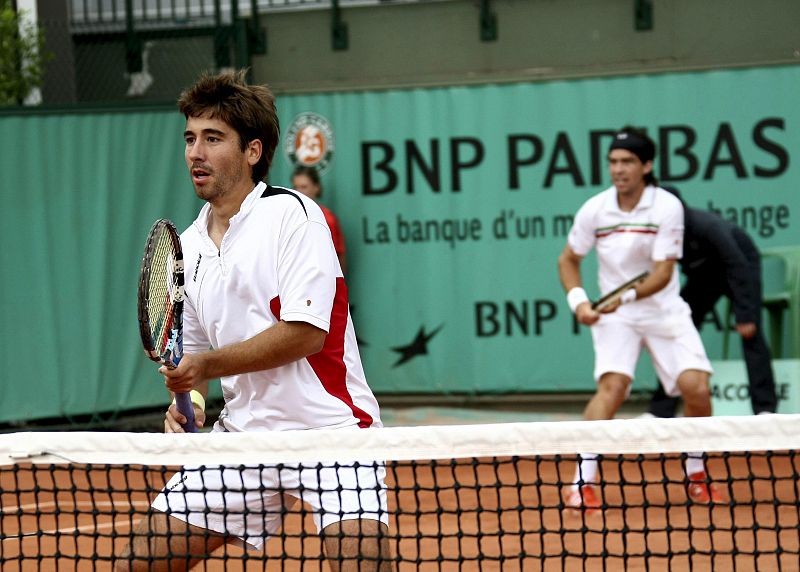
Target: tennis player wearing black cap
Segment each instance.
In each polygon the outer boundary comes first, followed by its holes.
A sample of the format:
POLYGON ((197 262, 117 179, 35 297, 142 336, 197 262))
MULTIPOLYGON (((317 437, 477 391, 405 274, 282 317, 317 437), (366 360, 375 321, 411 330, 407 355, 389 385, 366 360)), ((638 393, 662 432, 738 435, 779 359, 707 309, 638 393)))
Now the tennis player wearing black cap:
MULTIPOLYGON (((612 419, 629 394, 641 348, 647 348, 666 394, 683 396, 685 416, 711 416, 709 380, 712 370, 699 335, 692 321, 690 307, 679 295, 680 286, 676 262, 683 254, 684 208, 675 196, 658 186, 653 171, 655 145, 644 131, 626 126, 614 135, 607 157, 612 186, 586 201, 576 214, 566 245, 558 261, 560 279, 567 294, 567 301, 578 322, 591 327, 595 357, 594 375, 598 388, 583 412, 586 420, 612 419), (604 294, 646 270, 650 274, 618 301, 599 312, 593 309, 583 288, 580 268, 582 260, 594 247, 597 251, 599 288, 604 294)), ((594 455, 582 454, 573 483, 565 492, 565 505, 570 508, 594 510, 602 506, 595 484, 598 480, 598 463, 594 455)), ((696 502, 723 502, 725 497, 708 481, 702 455, 690 453, 686 459, 687 493, 696 502)))

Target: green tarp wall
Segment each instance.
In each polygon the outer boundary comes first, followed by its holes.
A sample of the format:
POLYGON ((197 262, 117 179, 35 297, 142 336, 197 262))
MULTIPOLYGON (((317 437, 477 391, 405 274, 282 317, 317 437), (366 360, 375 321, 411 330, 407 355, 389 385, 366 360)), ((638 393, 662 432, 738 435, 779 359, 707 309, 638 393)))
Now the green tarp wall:
MULTIPOLYGON (((714 209, 744 225, 760 246, 800 244, 800 111, 795 101, 800 85, 800 66, 784 67, 488 86, 284 96, 277 101, 285 134, 299 114, 313 112, 328 122, 335 142, 324 177, 325 201, 341 219, 349 248, 351 304, 369 382, 378 393, 488 393, 584 391, 592 388, 592 352, 589 331, 575 328, 557 279, 556 264, 573 213, 586 198, 608 186, 604 157, 611 132, 626 123, 646 127, 660 145, 655 169, 663 180, 680 188, 690 205, 714 209)), ((156 111, 0 116, 2 223, 2 392, 0 421, 131 409, 165 403, 163 384, 139 347, 135 314, 137 273, 144 239, 154 219, 168 216, 184 229, 199 209, 183 163, 182 117, 172 108, 156 111)), ((282 144, 276 155, 271 183, 288 185, 291 167, 282 144)), ((719 325, 711 322, 702 330, 711 358, 720 358, 719 325)), ((592 259, 583 275, 590 294, 598 294, 592 259)), ((645 364, 640 389, 654 383, 645 364)))

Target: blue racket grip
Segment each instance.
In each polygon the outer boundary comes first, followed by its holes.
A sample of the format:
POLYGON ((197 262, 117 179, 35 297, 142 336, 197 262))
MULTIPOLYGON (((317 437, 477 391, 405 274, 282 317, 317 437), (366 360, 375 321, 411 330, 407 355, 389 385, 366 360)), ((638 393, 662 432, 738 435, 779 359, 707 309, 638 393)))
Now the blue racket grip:
POLYGON ((176 393, 175 396, 177 408, 179 412, 187 418, 187 422, 181 425, 184 430, 188 433, 196 433, 198 430, 195 421, 193 406, 189 393, 176 393))
MULTIPOLYGON (((190 433, 194 433, 199 432, 196 425, 193 404, 189 393, 176 393, 175 398, 178 411, 187 418, 187 422, 181 425, 185 432, 190 433)), ((176 368, 182 356, 182 352, 178 353, 171 358, 176 368)))

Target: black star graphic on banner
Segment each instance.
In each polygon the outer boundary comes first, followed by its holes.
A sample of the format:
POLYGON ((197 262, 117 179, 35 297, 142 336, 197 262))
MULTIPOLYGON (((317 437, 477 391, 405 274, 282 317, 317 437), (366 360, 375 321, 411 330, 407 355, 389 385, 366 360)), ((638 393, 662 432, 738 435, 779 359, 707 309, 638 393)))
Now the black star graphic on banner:
POLYGON ((430 333, 426 335, 424 326, 421 326, 416 336, 412 342, 405 346, 401 346, 390 348, 394 351, 402 355, 392 367, 397 367, 419 355, 428 355, 427 346, 428 342, 442 329, 443 325, 441 325, 430 333))

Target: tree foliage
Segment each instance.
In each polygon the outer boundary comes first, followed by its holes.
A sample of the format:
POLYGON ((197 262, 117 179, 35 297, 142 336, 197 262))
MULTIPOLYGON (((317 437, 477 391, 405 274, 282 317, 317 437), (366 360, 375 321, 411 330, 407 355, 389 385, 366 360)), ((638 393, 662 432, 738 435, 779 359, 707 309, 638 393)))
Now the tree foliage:
POLYGON ((41 27, 27 21, 21 25, 24 14, 16 12, 10 0, 0 0, 0 105, 20 105, 32 89, 41 86, 44 73, 44 65, 48 57, 45 47, 44 35, 41 27))

